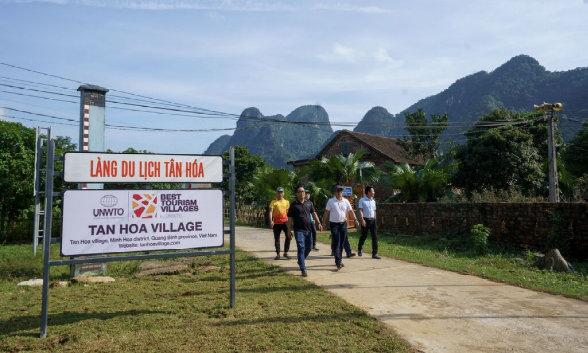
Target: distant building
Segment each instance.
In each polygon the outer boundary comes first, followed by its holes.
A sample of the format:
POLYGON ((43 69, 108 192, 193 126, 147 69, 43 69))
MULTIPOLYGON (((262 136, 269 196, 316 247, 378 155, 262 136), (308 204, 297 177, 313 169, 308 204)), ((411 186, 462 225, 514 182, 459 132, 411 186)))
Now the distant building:
MULTIPOLYGON (((406 163, 412 166, 416 166, 425 164, 420 160, 411 158, 406 150, 402 147, 397 138, 384 137, 365 133, 354 132, 347 130, 340 130, 335 133, 323 146, 317 154, 307 159, 292 161, 287 162, 296 170, 315 160, 319 160, 324 157, 328 158, 340 154, 346 156, 350 153, 355 153, 363 149, 366 153, 362 160, 372 162, 381 169, 386 162, 390 162, 399 164, 406 163)), ((385 200, 389 197, 397 193, 384 183, 375 183, 376 193, 377 200, 385 200)), ((363 185, 348 185, 354 187, 356 196, 361 196, 363 185)), ((353 197, 349 199, 354 204, 353 197)))
POLYGON ((381 167, 385 162, 402 163, 407 163, 410 165, 424 165, 422 161, 410 157, 407 152, 400 144, 397 138, 384 137, 365 133, 354 132, 347 130, 340 130, 335 133, 323 146, 317 154, 307 159, 286 162, 296 169, 300 168, 314 160, 319 160, 324 157, 330 157, 341 154, 346 156, 350 153, 354 153, 363 149, 366 153, 363 160, 373 162, 377 167, 381 167))

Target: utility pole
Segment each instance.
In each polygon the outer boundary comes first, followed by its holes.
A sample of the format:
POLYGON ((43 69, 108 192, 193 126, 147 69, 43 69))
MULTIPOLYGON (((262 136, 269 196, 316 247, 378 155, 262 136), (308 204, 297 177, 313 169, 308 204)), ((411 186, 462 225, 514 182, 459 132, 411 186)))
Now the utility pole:
POLYGON ((533 106, 535 110, 543 112, 545 118, 548 123, 547 129, 548 137, 547 135, 548 155, 549 181, 549 202, 556 203, 560 201, 559 196, 558 176, 557 169, 555 138, 555 125, 554 116, 556 111, 560 111, 564 108, 562 103, 545 103, 533 106))

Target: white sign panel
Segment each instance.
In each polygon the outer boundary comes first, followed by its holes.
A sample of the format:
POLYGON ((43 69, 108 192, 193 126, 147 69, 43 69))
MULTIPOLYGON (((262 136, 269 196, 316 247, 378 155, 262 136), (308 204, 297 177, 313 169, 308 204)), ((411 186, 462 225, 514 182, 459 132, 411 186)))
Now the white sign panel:
POLYGON ((63 214, 63 225, 61 251, 64 256, 143 251, 199 248, 222 246, 224 241, 223 224, 223 198, 221 190, 69 190, 64 193, 63 214))
POLYGON ((81 183, 136 182, 176 182, 209 183, 222 182, 223 174, 222 158, 218 156, 180 155, 127 154, 99 153, 65 153, 64 178, 65 182, 81 183))

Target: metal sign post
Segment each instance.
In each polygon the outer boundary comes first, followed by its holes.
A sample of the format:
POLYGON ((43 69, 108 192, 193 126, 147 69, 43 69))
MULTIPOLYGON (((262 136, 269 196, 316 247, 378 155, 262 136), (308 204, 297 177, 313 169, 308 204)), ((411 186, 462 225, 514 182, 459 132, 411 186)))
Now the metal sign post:
POLYGON ((47 143, 46 180, 45 185, 45 205, 43 247, 43 274, 42 297, 42 301, 40 331, 40 337, 42 338, 46 337, 47 329, 48 303, 49 276, 50 256, 52 220, 53 200, 54 156, 54 150, 55 144, 53 140, 49 139, 47 143))
MULTIPOLYGON (((54 150, 55 144, 53 140, 48 140, 48 145, 46 169, 45 200, 45 225, 43 241, 43 272, 42 303, 40 319, 40 337, 43 338, 47 336, 50 267, 55 266, 81 264, 103 264, 115 261, 121 261, 203 256, 228 254, 230 265, 230 293, 229 308, 235 308, 235 274, 236 270, 235 255, 235 173, 234 148, 230 147, 229 176, 230 218, 228 230, 222 229, 222 236, 229 233, 230 237, 229 249, 225 248, 223 242, 219 243, 222 249, 205 251, 200 249, 207 247, 220 247, 217 243, 205 244, 196 248, 187 247, 181 248, 176 247, 177 251, 171 251, 174 247, 170 248, 161 252, 127 255, 104 255, 105 247, 96 246, 97 251, 85 250, 88 256, 76 257, 60 260, 51 260, 50 256, 51 244, 51 226, 53 203, 53 197, 62 194, 53 192, 54 164, 54 150)), ((220 168, 222 182, 222 159, 217 157, 220 163, 214 162, 212 168, 220 168)), ((184 191, 182 193, 214 193, 214 190, 184 191)), ((111 207, 113 199, 109 198, 103 201, 106 208, 111 207)), ((163 225, 149 227, 155 235, 163 225)), ((95 193, 101 191, 93 190, 86 191, 74 191, 81 193, 95 193)), ((224 203, 221 199, 220 216, 223 217, 224 213, 222 209, 224 203)), ((61 252, 63 255, 63 243, 65 236, 61 236, 61 252)), ((119 252, 136 252, 137 248, 132 248, 126 251, 119 252)), ((160 192, 172 193, 174 190, 163 190, 160 192)), ((205 161, 209 156, 191 156, 200 157, 205 161)), ((84 180, 80 182, 95 182, 95 180, 84 180)), ((64 175, 68 175, 68 170, 64 170, 64 175)), ((155 161, 158 155, 152 155, 155 161)), ((67 159, 64 168, 68 168, 67 159)), ((93 247, 91 240, 88 246, 93 247)), ((78 182, 78 180, 70 180, 70 182, 78 182)), ((100 182, 111 182, 110 180, 106 181, 100 180, 100 182)), ((126 206, 132 207, 132 202, 126 206)), ((121 222, 120 227, 126 227, 121 222)), ((213 169, 211 174, 216 176, 213 169)), ((91 227, 98 227, 96 224, 91 227)), ((99 237, 94 240, 101 240, 99 237)), ((198 178, 196 182, 201 182, 198 178)), ((148 182, 153 180, 143 180, 148 182)), ((68 226, 64 224, 64 229, 68 226)))
POLYGON ((35 163, 34 178, 33 182, 34 186, 34 205, 35 205, 33 221, 33 240, 32 244, 33 250, 33 255, 36 255, 39 242, 39 239, 43 238, 42 233, 43 235, 44 230, 40 223, 41 219, 40 217, 44 215, 43 211, 41 209, 41 173, 44 141, 50 140, 51 136, 51 128, 46 128, 36 127, 35 150, 35 163), (45 130, 45 135, 41 134, 45 130))
POLYGON ((235 153, 234 146, 231 146, 229 150, 230 166, 229 170, 230 176, 229 188, 230 190, 230 307, 233 308, 235 307, 235 218, 236 204, 235 185, 236 181, 235 168, 235 153))

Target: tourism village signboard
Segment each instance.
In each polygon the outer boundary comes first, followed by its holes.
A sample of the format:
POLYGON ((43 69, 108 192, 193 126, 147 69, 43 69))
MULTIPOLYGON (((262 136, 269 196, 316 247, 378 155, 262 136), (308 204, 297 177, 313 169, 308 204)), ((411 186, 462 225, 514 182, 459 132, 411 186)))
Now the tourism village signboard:
POLYGON ((206 189, 194 190, 69 190, 64 193, 62 244, 61 251, 64 256, 99 254, 137 251, 170 250, 212 247, 219 247, 223 245, 223 196, 221 190, 206 189))
MULTIPOLYGON (((69 190, 64 193, 63 208, 62 255, 68 256, 156 250, 172 250, 223 246, 223 196, 221 190, 201 189, 197 190, 69 190)), ((169 155, 96 153, 66 153, 64 159, 64 181, 69 182, 91 183, 134 182, 173 182, 208 183, 221 182, 223 177, 223 165, 221 156, 169 155)))
MULTIPOLYGON (((229 307, 235 307, 235 210, 236 206, 235 187, 236 180, 234 147, 229 147, 228 174, 228 189, 116 190, 91 189, 69 190, 62 193, 54 191, 55 163, 55 141, 48 138, 45 174, 45 206, 43 240, 43 283, 41 295, 40 338, 47 336, 50 268, 55 266, 124 261, 229 254, 229 307), (61 254, 66 258, 51 260, 52 227, 54 198, 63 196, 61 254), (229 229, 224 230, 223 191, 227 191, 229 200, 229 229), (229 248, 224 247, 224 234, 229 234, 229 248)), ((223 182, 223 159, 219 156, 151 154, 127 154, 80 152, 65 153, 63 178, 65 182, 82 184, 91 183, 103 184, 112 183, 181 183, 210 184, 223 182)), ((35 173, 40 173, 40 164, 36 163, 35 173)))

